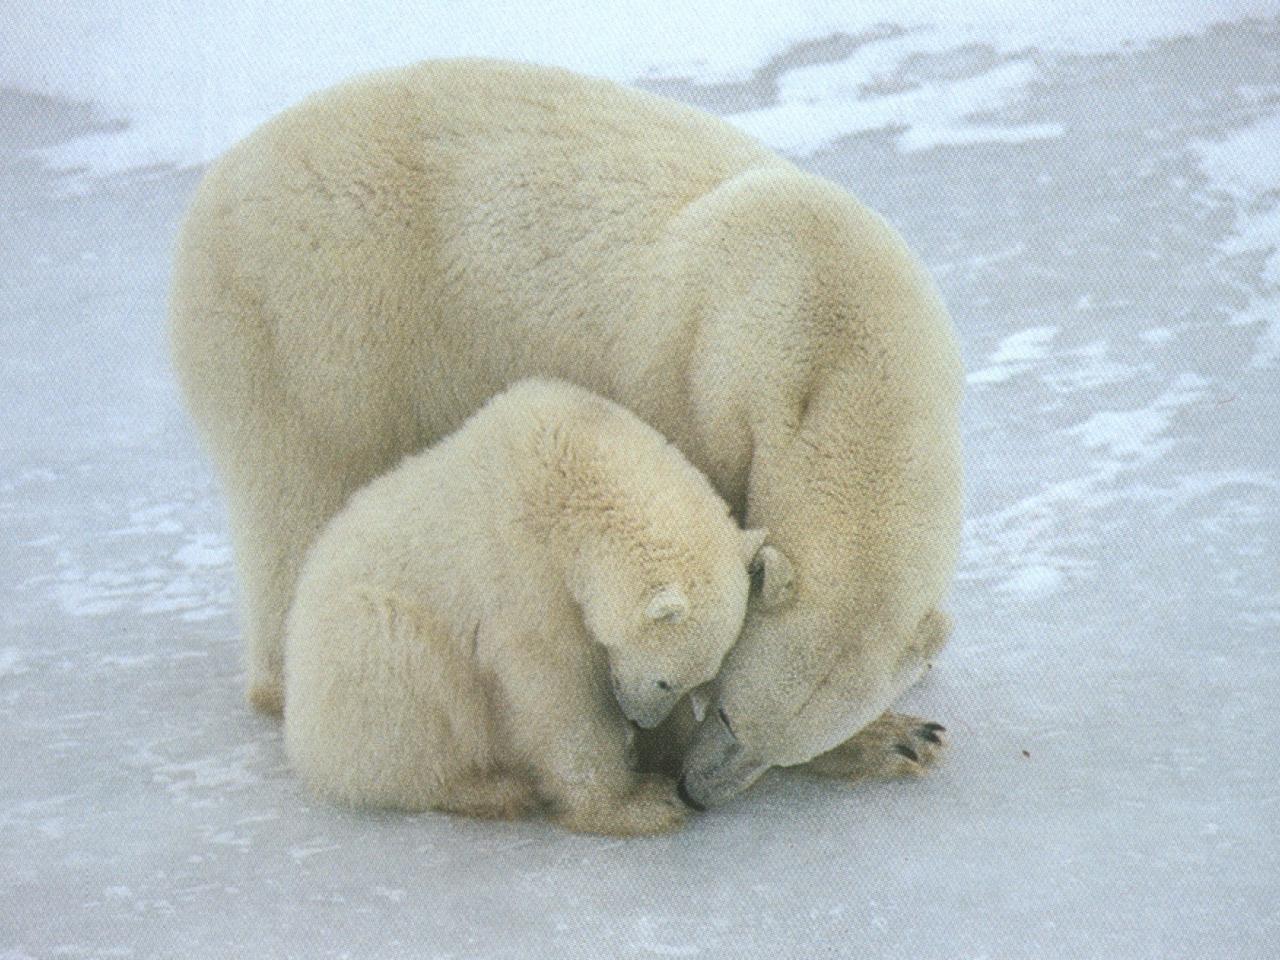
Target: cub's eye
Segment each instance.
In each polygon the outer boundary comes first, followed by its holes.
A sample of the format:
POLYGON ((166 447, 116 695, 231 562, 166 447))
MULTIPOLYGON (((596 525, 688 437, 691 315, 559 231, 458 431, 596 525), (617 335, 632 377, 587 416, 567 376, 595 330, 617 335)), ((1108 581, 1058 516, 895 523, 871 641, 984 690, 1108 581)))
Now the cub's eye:
POLYGON ((668 682, 664 680, 657 680, 656 684, 659 689, 669 692, 672 688, 668 682))

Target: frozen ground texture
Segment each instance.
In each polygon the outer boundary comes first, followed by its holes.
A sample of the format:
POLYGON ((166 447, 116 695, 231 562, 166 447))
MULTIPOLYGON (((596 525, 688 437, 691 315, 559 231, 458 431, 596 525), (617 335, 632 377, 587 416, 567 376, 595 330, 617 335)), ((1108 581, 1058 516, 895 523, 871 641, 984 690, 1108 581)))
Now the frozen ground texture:
POLYGON ((1280 709, 1280 429, 1280 12, 1274 4, 964 4, 963 19, 935 4, 680 3, 651 11, 558 1, 526 15, 497 4, 453 3, 428 22, 417 5, 241 5, 179 14, 135 3, 17 3, 0 40, 0 665, 0 959, 66 957, 576 957, 1191 958, 1242 960, 1280 956, 1280 709), (778 773, 670 839, 618 842, 571 836, 545 826, 341 812, 309 800, 285 766, 278 726, 244 708, 225 517, 167 370, 162 330, 170 243, 203 161, 295 97, 357 70, 446 53, 494 53, 559 63, 637 83, 721 113, 855 192, 897 224, 934 272, 955 315, 970 373, 965 425, 969 476, 967 539, 954 595, 955 639, 910 708, 949 725, 954 745, 945 765, 920 782, 844 786, 778 773))

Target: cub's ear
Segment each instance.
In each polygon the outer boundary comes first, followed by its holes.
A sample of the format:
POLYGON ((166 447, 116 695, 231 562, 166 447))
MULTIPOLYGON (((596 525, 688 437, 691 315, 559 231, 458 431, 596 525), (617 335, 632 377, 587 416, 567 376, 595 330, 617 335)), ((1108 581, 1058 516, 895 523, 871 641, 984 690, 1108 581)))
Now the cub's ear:
POLYGON ((742 530, 742 557, 745 564, 749 567, 753 564, 758 553, 767 537, 768 533, 767 529, 758 529, 742 530))
POLYGON ((773 546, 765 545, 758 550, 750 566, 753 590, 758 587, 758 594, 761 605, 766 609, 780 606, 791 600, 794 594, 794 571, 791 563, 785 555, 773 546))
POLYGON ((689 611, 689 602, 685 594, 677 584, 669 584, 662 587, 655 592, 646 609, 645 616, 651 620, 665 623, 676 624, 683 620, 689 611))

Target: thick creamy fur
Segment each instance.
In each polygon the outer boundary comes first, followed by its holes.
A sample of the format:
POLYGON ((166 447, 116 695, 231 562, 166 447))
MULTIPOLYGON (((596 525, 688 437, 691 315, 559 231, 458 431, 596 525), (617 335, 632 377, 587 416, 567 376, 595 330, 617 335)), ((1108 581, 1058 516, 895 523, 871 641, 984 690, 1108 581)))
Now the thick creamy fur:
POLYGON ((747 568, 763 537, 740 531, 711 485, 659 433, 616 405, 569 384, 531 379, 494 398, 458 431, 360 489, 317 538, 303 566, 285 636, 285 739, 293 763, 317 791, 351 804, 436 809, 486 816, 514 816, 546 800, 563 823, 574 829, 621 834, 654 832, 676 826, 684 813, 670 780, 638 781, 629 763, 628 703, 648 727, 662 720, 682 695, 713 677, 743 624, 749 586, 747 568))
POLYGON ((746 786, 765 766, 802 762, 840 743, 877 717, 916 675, 922 625, 944 597, 953 570, 961 510, 958 411, 962 375, 949 318, 915 257, 888 224, 835 185, 804 173, 714 117, 656 97, 553 69, 475 60, 431 62, 361 78, 313 97, 271 120, 224 156, 204 178, 180 240, 171 306, 175 365, 226 490, 246 605, 251 697, 261 708, 279 709, 282 624, 305 548, 353 489, 457 426, 495 392, 529 374, 562 377, 621 403, 672 440, 751 526, 767 527, 776 550, 762 572, 763 590, 720 677, 717 704, 695 737, 686 762, 686 785, 697 802, 714 802, 746 786))

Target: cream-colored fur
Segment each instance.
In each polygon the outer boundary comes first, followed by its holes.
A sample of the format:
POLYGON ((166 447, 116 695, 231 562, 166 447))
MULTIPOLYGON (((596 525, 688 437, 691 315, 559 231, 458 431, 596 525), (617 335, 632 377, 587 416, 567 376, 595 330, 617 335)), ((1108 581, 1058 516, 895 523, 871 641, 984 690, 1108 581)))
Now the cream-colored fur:
POLYGON ((307 554, 288 621, 285 652, 285 739, 293 763, 318 792, 354 804, 512 817, 545 800, 570 829, 620 834, 657 832, 678 825, 684 810, 669 779, 638 780, 628 763, 632 721, 651 728, 692 688, 711 680, 742 626, 749 586, 747 568, 763 540, 762 532, 741 532, 713 488, 661 435, 618 406, 570 384, 529 379, 496 397, 453 434, 368 484, 333 518, 307 554))
POLYGON ((768 527, 775 550, 761 560, 761 594, 720 677, 717 702, 689 748, 685 783, 694 802, 716 802, 744 787, 767 765, 799 763, 832 748, 878 717, 917 673, 909 652, 946 591, 954 563, 960 520, 959 404, 961 371, 949 318, 919 264, 892 228, 839 187, 801 171, 714 117, 659 98, 555 69, 461 59, 366 76, 313 97, 269 122, 229 152, 205 176, 180 240, 173 291, 171 344, 180 379, 226 489, 246 605, 251 699, 261 707, 279 709, 282 622, 305 547, 351 492, 406 454, 441 437, 504 386, 532 373, 563 378, 618 401, 667 436, 752 526, 768 527))

